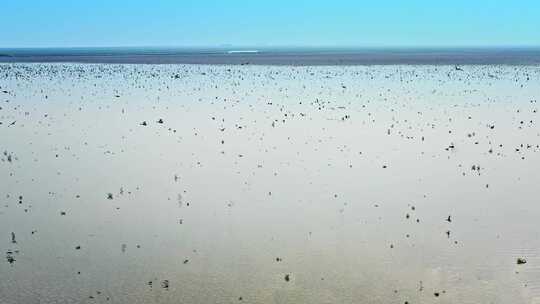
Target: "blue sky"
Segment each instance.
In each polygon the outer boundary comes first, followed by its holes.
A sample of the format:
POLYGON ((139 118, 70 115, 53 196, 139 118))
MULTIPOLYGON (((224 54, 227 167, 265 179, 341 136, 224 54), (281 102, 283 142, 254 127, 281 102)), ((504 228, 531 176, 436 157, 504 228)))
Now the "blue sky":
POLYGON ((247 1, 233 0, 212 1, 208 0, 189 1, 175 0, 142 1, 138 0, 15 0, 2 2, 0 24, 0 47, 55 47, 100 46, 217 46, 227 44, 242 46, 362 46, 374 47, 395 46, 540 46, 540 0, 499 1, 495 0, 405 0, 401 1, 379 0, 366 1, 358 0, 309 1, 279 0, 266 1, 256 0, 247 1))

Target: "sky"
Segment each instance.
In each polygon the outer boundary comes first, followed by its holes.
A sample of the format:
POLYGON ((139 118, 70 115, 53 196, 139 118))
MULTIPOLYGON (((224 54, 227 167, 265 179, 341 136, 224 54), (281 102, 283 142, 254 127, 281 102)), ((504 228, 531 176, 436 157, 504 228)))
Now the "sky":
POLYGON ((104 47, 127 46, 212 47, 225 45, 270 47, 281 46, 377 47, 540 46, 540 0, 499 1, 495 0, 373 0, 369 1, 355 0, 308 1, 296 0, 253 0, 249 1, 231 0, 214 1, 208 0, 160 0, 152 1, 130 0, 18 0, 3 2, 1 6, 2 14, 0 21, 0 48, 21 47, 104 47))

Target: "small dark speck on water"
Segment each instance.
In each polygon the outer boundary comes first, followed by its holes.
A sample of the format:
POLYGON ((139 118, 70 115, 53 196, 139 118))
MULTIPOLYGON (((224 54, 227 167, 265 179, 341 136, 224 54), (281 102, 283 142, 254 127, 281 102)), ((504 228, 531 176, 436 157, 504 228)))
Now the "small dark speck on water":
POLYGON ((11 251, 7 251, 6 256, 6 258, 9 264, 12 265, 13 265, 13 264, 16 260, 13 256, 13 252, 11 251))

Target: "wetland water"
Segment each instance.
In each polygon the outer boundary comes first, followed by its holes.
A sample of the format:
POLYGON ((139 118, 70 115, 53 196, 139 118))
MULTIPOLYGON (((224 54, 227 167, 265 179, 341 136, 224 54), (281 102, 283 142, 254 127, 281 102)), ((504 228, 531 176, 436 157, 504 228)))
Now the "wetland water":
POLYGON ((407 65, 335 66, 91 64, 65 63, 0 63, 0 252, 0 303, 540 303, 540 129, 538 125, 540 90, 540 66, 531 65, 407 65))

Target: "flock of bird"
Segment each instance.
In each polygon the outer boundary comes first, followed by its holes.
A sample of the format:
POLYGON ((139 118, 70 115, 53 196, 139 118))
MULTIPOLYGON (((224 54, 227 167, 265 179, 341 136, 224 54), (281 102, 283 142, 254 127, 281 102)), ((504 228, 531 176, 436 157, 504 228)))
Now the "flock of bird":
POLYGON ((0 64, 0 230, 6 237, 0 244, 6 262, 0 264, 0 295, 6 303, 35 302, 46 293, 45 302, 79 302, 81 295, 88 302, 247 302, 354 302, 358 300, 406 303, 441 301, 454 302, 529 303, 540 295, 540 237, 535 222, 540 210, 537 204, 540 161, 540 129, 537 124, 540 89, 540 67, 506 65, 301 66, 49 64, 0 64))

